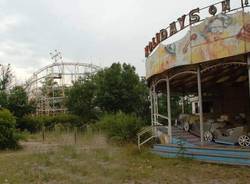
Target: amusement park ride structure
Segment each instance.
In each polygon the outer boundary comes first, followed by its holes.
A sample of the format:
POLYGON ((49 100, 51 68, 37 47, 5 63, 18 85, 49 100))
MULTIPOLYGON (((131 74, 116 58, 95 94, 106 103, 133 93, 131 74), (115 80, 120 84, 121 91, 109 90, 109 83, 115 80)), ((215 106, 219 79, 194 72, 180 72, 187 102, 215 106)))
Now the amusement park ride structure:
POLYGON ((61 53, 56 50, 53 54, 50 52, 51 58, 54 62, 53 63, 42 68, 37 71, 27 80, 25 88, 28 94, 29 100, 34 102, 36 105, 36 115, 43 115, 41 114, 53 115, 59 113, 64 113, 68 110, 65 106, 65 92, 68 87, 72 86, 72 84, 80 78, 96 72, 101 68, 92 64, 77 62, 63 62, 62 58, 61 53))
MULTIPOLYGON (((250 6, 248 0, 240 0, 233 3, 229 0, 224 0, 202 8, 197 8, 182 16, 172 23, 166 28, 160 30, 144 48, 146 60, 146 77, 149 87, 151 114, 151 126, 143 129, 138 134, 138 145, 139 149, 144 144, 150 141, 155 141, 153 148, 153 152, 164 157, 187 157, 209 162, 222 163, 241 165, 250 165, 250 105, 249 103, 250 81, 250 6), (171 97, 173 94, 181 99, 191 96, 195 96, 198 102, 197 111, 193 115, 182 107, 182 112, 175 118, 171 112, 172 110, 171 97), (170 42, 168 38, 189 27, 184 36, 180 39, 170 42), (164 111, 159 112, 160 100, 163 96, 166 102, 164 111)), ((180 103, 184 104, 184 100, 180 103)))

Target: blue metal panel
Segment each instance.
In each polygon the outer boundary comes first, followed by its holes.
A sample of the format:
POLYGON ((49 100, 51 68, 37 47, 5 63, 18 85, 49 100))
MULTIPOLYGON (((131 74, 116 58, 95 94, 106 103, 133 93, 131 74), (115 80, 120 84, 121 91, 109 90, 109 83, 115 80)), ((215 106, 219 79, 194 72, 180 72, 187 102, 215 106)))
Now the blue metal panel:
POLYGON ((184 146, 180 147, 175 145, 154 145, 153 152, 163 157, 175 158, 180 156, 184 157, 191 158, 203 161, 219 163, 233 164, 238 165, 249 165, 250 167, 250 150, 244 150, 246 149, 240 150, 241 149, 215 148, 217 147, 211 148, 192 147, 184 146))
POLYGON ((210 148, 191 147, 185 147, 185 146, 181 148, 176 146, 167 146, 155 145, 154 148, 155 149, 163 150, 168 151, 174 151, 178 152, 178 151, 182 150, 182 152, 189 153, 193 153, 208 154, 216 154, 232 156, 236 156, 249 157, 250 160, 250 151, 243 150, 233 149, 210 148))

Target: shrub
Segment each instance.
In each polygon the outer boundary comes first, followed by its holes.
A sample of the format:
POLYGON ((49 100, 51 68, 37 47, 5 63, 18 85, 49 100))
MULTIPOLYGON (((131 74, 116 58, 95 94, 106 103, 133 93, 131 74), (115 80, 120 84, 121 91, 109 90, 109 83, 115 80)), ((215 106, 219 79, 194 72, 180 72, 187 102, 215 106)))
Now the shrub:
POLYGON ((124 142, 132 142, 136 141, 137 134, 140 129, 144 126, 144 124, 141 119, 138 118, 134 115, 127 114, 120 112, 119 112, 115 114, 108 114, 104 115, 98 123, 97 123, 100 128, 100 129, 104 130, 109 138, 124 142))
POLYGON ((15 117, 11 114, 9 110, 5 109, 1 109, 0 112, 0 149, 12 149, 17 148, 18 144, 18 140, 19 138, 18 133, 17 133, 15 128, 16 122, 15 117))
POLYGON ((39 118, 34 116, 28 115, 27 115, 22 118, 18 119, 17 124, 17 128, 21 129, 22 130, 26 130, 32 133, 33 133, 37 132, 41 130, 43 125, 43 121, 39 118))
POLYGON ((83 125, 81 118, 78 116, 70 114, 57 114, 59 115, 51 116, 44 115, 40 116, 32 116, 30 115, 26 116, 19 121, 18 122, 18 126, 16 126, 22 130, 27 130, 32 133, 40 131, 44 125, 47 129, 53 128, 57 125, 60 124, 60 126, 69 127, 75 127, 75 126, 79 127, 83 125))
POLYGON ((59 114, 53 117, 54 126, 56 124, 62 124, 63 126, 70 127, 75 127, 75 126, 79 127, 83 125, 83 121, 82 120, 79 116, 71 114, 59 114))

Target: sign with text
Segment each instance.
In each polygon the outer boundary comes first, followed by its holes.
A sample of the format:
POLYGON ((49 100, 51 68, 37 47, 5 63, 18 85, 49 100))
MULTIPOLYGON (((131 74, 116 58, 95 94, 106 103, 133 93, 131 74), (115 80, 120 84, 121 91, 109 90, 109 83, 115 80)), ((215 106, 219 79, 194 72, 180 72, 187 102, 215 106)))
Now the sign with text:
POLYGON ((184 65, 199 63, 211 60, 219 59, 231 56, 242 54, 250 51, 250 14, 243 11, 238 11, 237 13, 231 14, 222 13, 208 18, 198 25, 192 27, 184 37, 180 40, 171 44, 164 45, 161 42, 155 52, 148 56, 146 63, 146 79, 152 76, 163 72, 173 67, 184 65))
POLYGON ((203 20, 202 17, 202 12, 207 11, 207 12, 210 16, 214 16, 220 13, 226 14, 227 13, 236 10, 240 8, 248 7, 250 1, 246 0, 240 0, 241 4, 241 6, 237 8, 232 8, 231 5, 230 0, 224 0, 222 1, 204 8, 197 8, 192 10, 187 14, 180 16, 177 20, 170 23, 168 27, 160 30, 152 39, 144 49, 145 53, 145 57, 148 57, 160 43, 172 36, 176 34, 178 32, 190 26, 203 20))

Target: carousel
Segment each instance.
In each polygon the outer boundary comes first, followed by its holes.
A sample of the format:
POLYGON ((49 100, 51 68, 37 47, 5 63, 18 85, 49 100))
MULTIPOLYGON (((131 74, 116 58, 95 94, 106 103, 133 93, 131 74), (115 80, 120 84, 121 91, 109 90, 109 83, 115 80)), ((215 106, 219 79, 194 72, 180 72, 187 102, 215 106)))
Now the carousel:
POLYGON ((203 8, 197 8, 182 16, 172 23, 166 28, 160 30, 152 39, 145 48, 146 66, 146 76, 150 91, 151 113, 151 126, 144 129, 138 134, 138 144, 139 148, 150 140, 154 140, 153 152, 164 157, 175 157, 182 156, 210 162, 243 165, 250 165, 250 14, 248 11, 248 1, 239 0, 238 4, 225 0, 203 8), (173 117, 172 113, 173 109, 173 96, 178 96, 181 100, 177 102, 181 107, 181 111, 177 116, 173 117), (167 43, 167 40, 185 29, 186 31, 185 36, 171 43, 167 43), (165 112, 159 111, 161 99, 164 95, 165 99, 165 112), (144 136, 151 131, 149 138, 144 136), (185 103, 189 105, 190 109, 186 109, 185 103))

